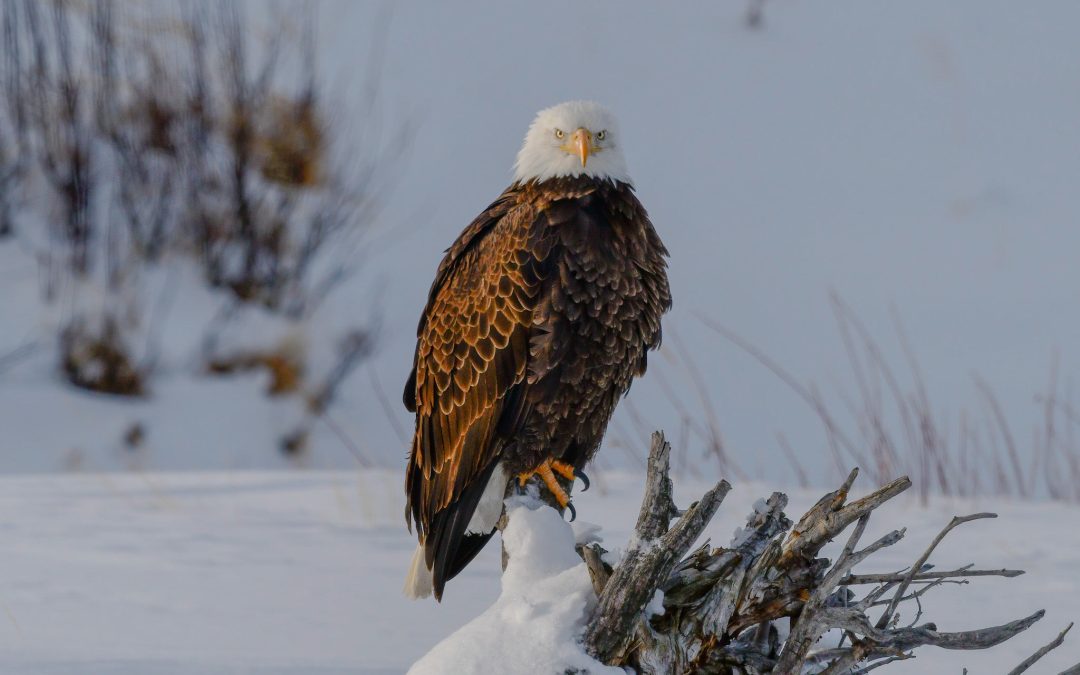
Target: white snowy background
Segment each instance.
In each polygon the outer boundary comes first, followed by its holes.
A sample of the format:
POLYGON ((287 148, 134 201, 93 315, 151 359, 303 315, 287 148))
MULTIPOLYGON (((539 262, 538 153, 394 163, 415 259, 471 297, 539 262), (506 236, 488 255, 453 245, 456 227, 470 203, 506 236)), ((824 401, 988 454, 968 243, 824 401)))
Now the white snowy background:
MULTIPOLYGON (((1065 387, 1080 371, 1080 210, 1076 198, 1080 177, 1080 6, 1072 2, 832 2, 767 0, 762 30, 747 30, 743 2, 641 3, 318 2, 319 70, 340 98, 340 115, 362 105, 373 41, 382 40, 379 105, 385 118, 416 125, 359 274, 332 296, 310 334, 379 315, 378 353, 347 382, 330 415, 354 448, 320 425, 300 472, 274 449, 291 422, 274 403, 250 395, 265 385, 256 375, 208 382, 191 371, 198 338, 192 330, 215 306, 183 271, 149 276, 146 283, 183 288, 164 323, 164 360, 150 400, 134 404, 70 390, 58 378, 49 337, 68 306, 40 307, 36 265, 12 242, 0 244, 0 355, 29 341, 46 340, 36 352, 0 374, 0 472, 45 475, 0 478, 0 671, 24 673, 399 672, 495 600, 499 590, 496 545, 450 586, 443 605, 406 603, 399 584, 414 542, 403 526, 401 485, 410 419, 396 401, 409 366, 415 322, 443 248, 508 182, 514 153, 535 110, 569 98, 596 98, 618 113, 638 191, 669 248, 675 308, 665 323, 667 345, 618 414, 611 433, 640 457, 646 446, 627 412, 633 406, 647 428, 674 428, 680 419, 657 379, 692 393, 693 384, 675 350, 692 353, 728 451, 757 484, 739 484, 710 531, 723 542, 758 496, 795 485, 775 439, 781 431, 821 484, 832 473, 821 426, 811 410, 765 368, 706 328, 702 316, 735 330, 842 406, 849 368, 827 297, 833 290, 857 311, 890 355, 902 355, 890 309, 902 318, 935 404, 949 422, 977 402, 973 372, 992 385, 1025 453, 1044 413, 1033 397, 1045 389, 1056 353, 1065 387), (134 421, 147 427, 147 447, 134 458, 120 439, 134 421)), ((909 525, 908 540, 877 562, 897 568, 907 564, 953 513, 992 508, 1003 517, 953 534, 937 562, 1025 568, 1028 576, 943 590, 927 610, 943 629, 998 623, 1047 607, 1047 618, 1018 640, 983 655, 927 651, 895 672, 1004 672, 1076 617, 1080 539, 1075 505, 985 500, 975 504, 942 500, 893 506, 874 524, 880 530, 909 525)), ((624 542, 639 498, 640 469, 622 446, 602 452, 602 485, 577 500, 582 519, 602 524, 612 546, 624 542)), ((1075 637, 1039 665, 1054 673, 1080 659, 1075 637)), ((675 451, 711 481, 716 470, 697 442, 675 451)), ((688 479, 680 488, 688 501, 706 484, 688 479)), ((795 491, 791 516, 815 496, 795 491)))

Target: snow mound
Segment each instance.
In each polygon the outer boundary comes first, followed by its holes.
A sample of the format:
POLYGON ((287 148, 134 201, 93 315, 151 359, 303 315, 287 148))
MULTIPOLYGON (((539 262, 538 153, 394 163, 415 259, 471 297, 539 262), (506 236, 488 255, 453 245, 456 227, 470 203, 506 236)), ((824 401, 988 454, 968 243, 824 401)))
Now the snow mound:
POLYGON ((410 675, 468 675, 474 673, 549 674, 577 670, 599 675, 604 673, 624 675, 624 670, 605 666, 588 656, 578 642, 586 614, 595 601, 587 570, 574 550, 575 533, 556 511, 531 498, 514 498, 507 503, 509 522, 502 536, 510 559, 502 578, 500 597, 486 611, 437 645, 409 670, 410 675))

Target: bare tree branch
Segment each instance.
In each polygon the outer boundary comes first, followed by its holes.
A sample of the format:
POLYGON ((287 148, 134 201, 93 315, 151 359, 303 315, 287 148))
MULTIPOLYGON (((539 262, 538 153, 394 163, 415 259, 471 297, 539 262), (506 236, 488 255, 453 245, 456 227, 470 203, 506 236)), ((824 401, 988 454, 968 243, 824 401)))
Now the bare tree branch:
MULTIPOLYGON (((974 570, 961 568, 961 569, 939 572, 924 572, 916 574, 911 578, 913 583, 925 581, 963 577, 997 576, 1011 578, 1024 574, 1023 570, 1002 569, 996 570, 974 570)), ((850 575, 840 580, 839 585, 875 584, 893 582, 898 583, 907 578, 907 573, 887 573, 883 574, 872 574, 850 575)))
POLYGON ((1065 629, 1061 631, 1057 637, 1049 643, 1042 647, 1031 656, 1020 663, 1017 667, 1010 671, 1008 675, 1019 675, 1027 670, 1045 655, 1062 644, 1067 633, 1072 629, 1074 623, 1070 623, 1065 629))
POLYGON ((996 518, 997 514, 989 513, 979 513, 961 517, 955 516, 946 527, 939 533, 912 567, 904 579, 900 582, 893 599, 886 610, 876 624, 877 628, 884 628, 892 618, 903 594, 910 585, 914 577, 923 566, 939 543, 953 529, 961 524, 981 519, 996 518))

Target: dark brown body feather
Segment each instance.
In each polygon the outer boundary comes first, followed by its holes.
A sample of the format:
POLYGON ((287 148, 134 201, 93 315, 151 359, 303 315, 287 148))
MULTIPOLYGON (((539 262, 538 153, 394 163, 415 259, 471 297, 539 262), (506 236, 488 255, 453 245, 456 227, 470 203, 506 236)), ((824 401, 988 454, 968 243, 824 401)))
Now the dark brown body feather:
POLYGON ((551 456, 580 468, 596 453, 618 399, 628 391, 633 377, 645 373, 647 351, 660 345, 660 317, 672 304, 666 274, 666 250, 629 185, 586 178, 566 178, 511 186, 459 236, 440 265, 420 322, 413 370, 404 389, 405 406, 416 413, 416 428, 406 476, 407 518, 416 524, 438 599, 446 581, 458 573, 491 537, 464 533, 490 475, 500 460, 511 473, 525 472, 551 456))

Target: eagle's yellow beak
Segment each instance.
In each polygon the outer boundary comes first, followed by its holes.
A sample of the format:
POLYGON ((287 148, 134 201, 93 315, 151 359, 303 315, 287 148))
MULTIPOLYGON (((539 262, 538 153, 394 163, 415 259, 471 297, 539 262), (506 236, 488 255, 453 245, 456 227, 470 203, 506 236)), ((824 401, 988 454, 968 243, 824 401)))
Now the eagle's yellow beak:
POLYGON ((570 151, 580 158, 582 168, 586 166, 589 155, 593 153, 591 141, 591 134, 586 128, 579 128, 571 135, 570 151))

